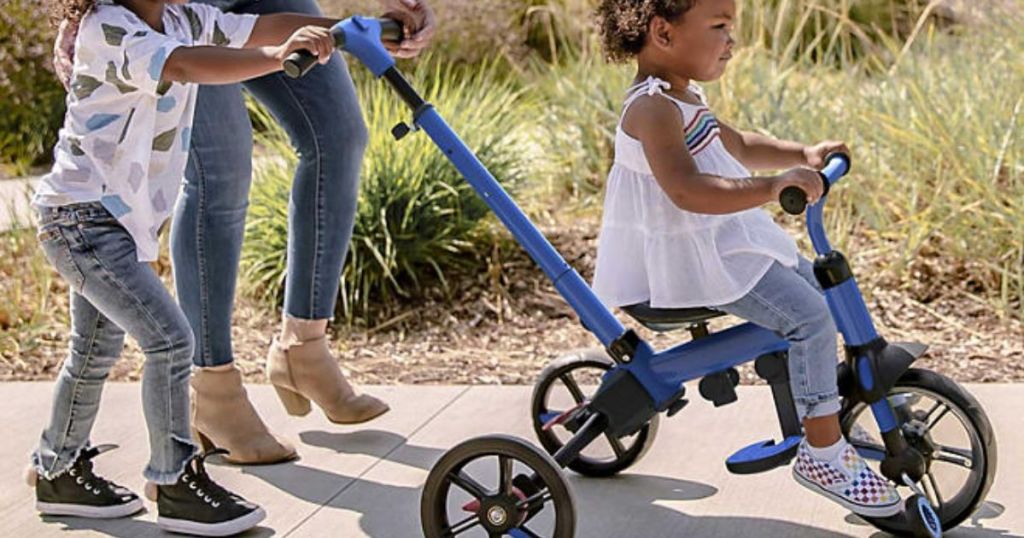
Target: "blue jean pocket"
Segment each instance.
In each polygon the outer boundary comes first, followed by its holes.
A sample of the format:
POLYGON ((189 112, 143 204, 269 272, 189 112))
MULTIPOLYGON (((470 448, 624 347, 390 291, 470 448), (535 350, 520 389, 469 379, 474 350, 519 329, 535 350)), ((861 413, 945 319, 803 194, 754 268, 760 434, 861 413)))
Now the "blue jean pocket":
POLYGON ((85 277, 72 256, 69 244, 60 225, 47 225, 40 229, 37 236, 45 256, 58 272, 69 284, 73 290, 80 293, 84 284, 85 277))

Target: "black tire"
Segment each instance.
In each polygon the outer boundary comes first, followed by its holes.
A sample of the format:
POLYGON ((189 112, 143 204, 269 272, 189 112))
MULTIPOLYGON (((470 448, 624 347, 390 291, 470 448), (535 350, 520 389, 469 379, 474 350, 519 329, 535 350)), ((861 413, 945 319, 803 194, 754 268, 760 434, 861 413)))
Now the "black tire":
MULTIPOLYGON (((997 465, 996 441, 991 423, 977 400, 968 392, 949 378, 928 370, 910 369, 898 381, 888 394, 916 394, 925 396, 937 403, 942 403, 947 407, 931 425, 933 427, 950 412, 959 420, 971 443, 970 466, 964 486, 952 497, 944 498, 937 511, 944 531, 955 528, 973 514, 982 504, 993 482, 997 465)), ((901 515, 890 518, 864 518, 876 528, 897 536, 915 536, 915 526, 911 518, 901 515)), ((849 439, 851 430, 860 414, 871 411, 862 403, 853 403, 846 401, 840 415, 843 432, 849 439)), ((949 464, 930 457, 929 466, 934 462, 945 465, 949 464)), ((930 484, 933 491, 938 487, 933 476, 930 484)), ((856 446, 865 447, 865 443, 851 440, 856 446)), ((965 462, 968 457, 958 454, 965 462)))
MULTIPOLYGON (((554 523, 551 538, 572 538, 575 534, 576 513, 574 497, 558 466, 550 456, 524 440, 506 435, 488 435, 467 440, 447 451, 432 468, 426 481, 421 499, 421 526, 426 538, 440 538, 451 535, 450 530, 452 526, 448 516, 448 499, 453 484, 478 500, 488 495, 512 494, 509 490, 525 482, 539 489, 527 492, 527 498, 533 498, 546 488, 550 497, 530 510, 526 522, 518 523, 517 527, 524 527, 534 515, 550 507, 554 508, 554 523), (470 485, 487 495, 479 495, 452 481, 456 477, 465 484, 466 478, 473 479, 464 472, 464 468, 473 461, 489 457, 498 457, 500 470, 502 461, 514 460, 508 466, 508 471, 499 470, 499 491, 483 491, 483 486, 478 481, 470 485), (540 483, 530 481, 525 472, 511 477, 515 460, 527 467, 540 483), (501 474, 508 474, 507 486, 501 486, 501 474)), ((481 509, 475 525, 481 525, 480 531, 484 531, 483 524, 485 510, 481 509)), ((524 501, 513 497, 512 503, 524 501)))
MULTIPOLYGON (((566 384, 564 376, 569 375, 575 370, 586 369, 606 371, 614 367, 614 362, 602 348, 592 348, 579 351, 559 358, 544 368, 534 386, 531 402, 531 418, 534 430, 541 445, 553 456, 564 444, 552 431, 544 431, 542 415, 549 412, 548 405, 551 390, 558 380, 566 384)), ((653 444, 658 429, 660 416, 656 414, 632 439, 628 446, 618 440, 606 439, 616 455, 609 458, 599 458, 582 453, 573 461, 568 464, 568 468, 582 475, 592 477, 607 477, 612 476, 631 466, 642 458, 653 444)), ((577 391, 573 396, 576 403, 580 403, 580 395, 587 399, 593 395, 584 394, 577 385, 577 391)))

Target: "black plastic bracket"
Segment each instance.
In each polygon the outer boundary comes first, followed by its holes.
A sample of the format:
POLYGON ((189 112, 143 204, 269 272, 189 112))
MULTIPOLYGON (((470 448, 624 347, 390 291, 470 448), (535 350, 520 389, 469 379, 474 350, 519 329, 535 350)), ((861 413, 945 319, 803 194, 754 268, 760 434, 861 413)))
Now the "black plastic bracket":
POLYGON ((396 141, 400 140, 406 136, 406 135, 415 130, 415 127, 410 127, 406 122, 400 122, 392 127, 391 132, 392 135, 396 141))
POLYGON ((667 411, 667 416, 670 417, 677 413, 686 406, 690 402, 685 398, 686 390, 685 385, 681 385, 675 394, 666 401, 668 402, 664 404, 656 411, 660 412, 667 411))
POLYGON ((838 366, 837 379, 840 395, 852 401, 860 401, 870 404, 880 400, 896 383, 903 374, 909 369, 913 362, 927 350, 927 346, 914 342, 889 343, 880 337, 861 346, 846 346, 847 360, 838 366), (870 375, 872 380, 870 390, 857 381, 861 375, 870 375), (866 358, 866 365, 871 372, 862 373, 861 357, 866 358))
POLYGON ((618 368, 611 371, 598 389, 589 405, 590 410, 603 416, 607 422, 607 433, 615 437, 620 437, 636 433, 654 417, 657 412, 653 400, 642 384, 626 369, 618 368))
POLYGON ((802 435, 802 429, 796 409, 789 384, 788 361, 788 354, 784 352, 765 354, 755 360, 755 371, 759 376, 767 381, 771 388, 778 418, 783 437, 787 437, 795 435, 802 435))
POLYGON ((699 386, 699 391, 702 397, 713 403, 715 407, 720 407, 737 401, 737 397, 735 387, 738 385, 739 377, 738 371, 734 368, 730 368, 726 370, 708 375, 701 379, 699 386))
POLYGON ((844 255, 838 251, 834 250, 828 254, 819 256, 815 259, 813 268, 815 276, 823 289, 828 289, 839 285, 853 278, 852 271, 844 255))
POLYGON ((630 362, 635 355, 641 341, 639 336, 632 329, 628 329, 608 346, 607 350, 610 356, 618 363, 624 364, 630 362))

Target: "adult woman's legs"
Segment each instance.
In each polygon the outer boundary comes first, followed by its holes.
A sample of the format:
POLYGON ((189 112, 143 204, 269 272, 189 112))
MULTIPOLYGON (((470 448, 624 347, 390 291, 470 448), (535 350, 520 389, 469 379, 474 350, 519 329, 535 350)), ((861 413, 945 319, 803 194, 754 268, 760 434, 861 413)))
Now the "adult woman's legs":
POLYGON ((272 463, 295 458, 295 447, 271 434, 252 406, 243 387, 240 373, 234 365, 231 341, 232 310, 251 179, 252 140, 251 125, 239 85, 200 86, 196 107, 189 161, 182 195, 174 215, 171 233, 171 247, 178 300, 192 328, 196 343, 193 362, 196 367, 192 377, 192 424, 198 438, 208 449, 213 445, 229 450, 229 460, 239 463, 272 463))
MULTIPOLYGON (((335 54, 329 63, 315 68, 302 79, 292 79, 279 72, 245 83, 245 87, 272 112, 288 134, 299 158, 289 205, 289 238, 285 303, 281 337, 272 347, 268 359, 268 374, 290 414, 302 415, 310 412, 309 400, 315 401, 332 421, 342 423, 364 422, 388 411, 387 405, 369 395, 358 395, 343 376, 329 350, 325 332, 328 319, 333 317, 342 269, 353 227, 357 200, 359 171, 368 136, 350 75, 340 54, 335 54)), ((262 14, 286 11, 320 14, 315 0, 264 0, 241 7, 241 11, 262 14)))

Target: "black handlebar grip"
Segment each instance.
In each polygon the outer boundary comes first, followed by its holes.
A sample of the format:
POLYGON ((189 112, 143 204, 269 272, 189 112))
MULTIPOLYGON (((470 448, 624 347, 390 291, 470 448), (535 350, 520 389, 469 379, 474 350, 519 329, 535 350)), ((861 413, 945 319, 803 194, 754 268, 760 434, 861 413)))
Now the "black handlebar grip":
POLYGON ((307 50, 299 50, 290 54, 283 62, 283 69, 287 76, 294 78, 299 78, 303 76, 317 64, 318 58, 307 50))
MULTIPOLYGON (((290 78, 299 78, 305 75, 316 65, 318 58, 307 50, 299 50, 290 54, 283 62, 283 70, 290 78)), ((382 41, 400 43, 404 36, 403 27, 399 21, 389 18, 376 19, 380 26, 382 41)), ((341 31, 331 31, 335 38, 336 47, 343 47, 345 43, 345 34, 341 31)))
POLYGON ((787 186, 780 194, 779 200, 781 205, 786 212, 793 215, 798 215, 804 212, 807 204, 807 198, 805 193, 801 188, 794 186, 787 186))
POLYGON ((381 28, 381 40, 390 42, 399 43, 404 39, 404 32, 402 24, 398 20, 389 18, 381 18, 377 20, 381 28))

